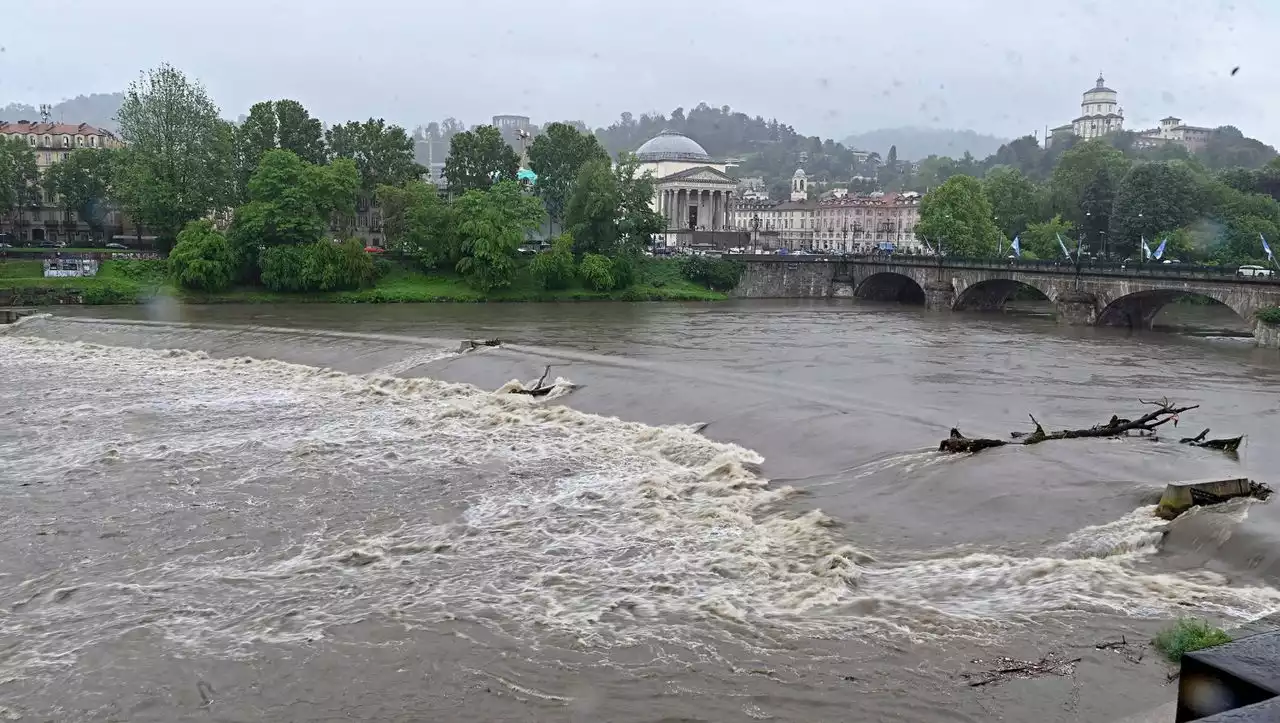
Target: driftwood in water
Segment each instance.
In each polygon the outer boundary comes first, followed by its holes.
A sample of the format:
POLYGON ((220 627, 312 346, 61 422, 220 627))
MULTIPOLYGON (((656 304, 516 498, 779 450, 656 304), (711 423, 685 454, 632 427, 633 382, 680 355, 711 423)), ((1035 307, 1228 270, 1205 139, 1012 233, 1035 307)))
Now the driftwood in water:
POLYGON ((551 369, 551 365, 546 365, 543 374, 533 386, 529 387, 512 388, 509 393, 527 395, 535 398, 544 396, 550 393, 554 388, 555 384, 544 386, 544 383, 551 369))
POLYGON ((1003 656, 990 661, 976 660, 970 661, 975 664, 987 665, 988 669, 974 673, 960 673, 961 677, 967 680, 970 687, 977 687, 1006 682, 1015 679, 1030 679, 1051 676, 1060 676, 1069 677, 1074 675, 1077 664, 1081 662, 1081 658, 1065 659, 1054 653, 1050 653, 1038 661, 1021 660, 1003 656))
POLYGON ((501 341, 497 339, 489 340, 463 340, 460 344, 459 353, 466 353, 482 347, 496 347, 501 345, 501 341))
POLYGON ((1180 443, 1198 447, 1214 449, 1229 453, 1233 453, 1237 452, 1244 438, 1243 435, 1233 438, 1211 439, 1205 439, 1211 430, 1207 428, 1195 437, 1181 439, 1180 443))
POLYGON ((1159 401, 1138 400, 1144 405, 1154 405, 1156 409, 1135 419, 1125 419, 1113 414, 1108 422, 1084 429, 1074 429, 1046 432, 1034 416, 1029 415, 1035 430, 1029 433, 1012 432, 1012 441, 986 438, 967 438, 956 428, 951 429, 949 438, 939 443, 939 451, 951 453, 971 453, 994 447, 1010 445, 1030 445, 1056 439, 1101 438, 1125 436, 1132 432, 1142 435, 1154 434, 1155 429, 1171 421, 1176 425, 1179 414, 1198 408, 1198 405, 1178 407, 1166 398, 1159 401))

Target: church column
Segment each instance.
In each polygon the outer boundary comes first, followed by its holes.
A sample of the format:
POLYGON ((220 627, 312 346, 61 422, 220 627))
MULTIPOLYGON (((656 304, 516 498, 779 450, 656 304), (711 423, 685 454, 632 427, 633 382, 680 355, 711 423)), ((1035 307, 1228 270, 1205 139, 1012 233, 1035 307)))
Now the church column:
POLYGON ((713 230, 720 230, 724 228, 723 213, 723 193, 718 190, 713 192, 713 230))

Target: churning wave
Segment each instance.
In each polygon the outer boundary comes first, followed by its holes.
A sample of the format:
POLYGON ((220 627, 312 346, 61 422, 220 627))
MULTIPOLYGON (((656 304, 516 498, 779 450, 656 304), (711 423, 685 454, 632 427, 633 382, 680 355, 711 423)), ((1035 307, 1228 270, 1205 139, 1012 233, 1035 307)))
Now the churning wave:
POLYGON ((1254 617, 1280 606, 1280 592, 1267 588, 1235 588, 1210 573, 1179 576, 1143 573, 1141 560, 1154 553, 1165 525, 1144 507, 1114 522, 1081 531, 1037 557, 940 551, 887 565, 849 541, 857 536, 818 510, 794 512, 792 488, 773 486, 759 474, 759 454, 705 438, 691 425, 655 427, 594 415, 527 397, 423 378, 360 375, 248 357, 215 359, 201 352, 111 347, 27 337, 19 330, 0 337, 0 483, 14 519, 0 534, 5 549, 38 548, 39 565, 24 557, 1 559, 0 638, 22 642, 0 653, 0 681, 41 666, 73 664, 78 649, 139 629, 158 630, 177 644, 232 654, 256 642, 307 642, 371 617, 417 626, 462 617, 508 635, 537 636, 553 630, 599 646, 699 633, 823 634, 985 635, 1039 614, 1094 610, 1153 617, 1198 610, 1228 617, 1254 617))

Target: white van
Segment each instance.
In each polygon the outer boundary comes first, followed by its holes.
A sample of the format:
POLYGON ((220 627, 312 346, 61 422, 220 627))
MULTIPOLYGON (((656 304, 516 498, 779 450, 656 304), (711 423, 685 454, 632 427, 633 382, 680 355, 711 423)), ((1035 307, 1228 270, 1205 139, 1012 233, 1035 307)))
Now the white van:
POLYGON ((1244 277, 1267 277, 1274 276, 1274 270, 1260 266, 1254 265, 1242 265, 1237 270, 1237 275, 1244 277))

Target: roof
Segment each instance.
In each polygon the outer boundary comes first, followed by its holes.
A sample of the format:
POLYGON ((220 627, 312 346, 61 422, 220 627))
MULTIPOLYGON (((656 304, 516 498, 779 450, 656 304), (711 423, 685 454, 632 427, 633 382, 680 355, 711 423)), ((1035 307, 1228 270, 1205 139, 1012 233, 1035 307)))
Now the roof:
POLYGON ((1173 116, 1169 116, 1162 119, 1161 118, 1161 122, 1168 121, 1172 121, 1179 122, 1182 120, 1181 119, 1173 116))
POLYGON ((701 182, 730 184, 736 186, 738 181, 727 174, 709 166, 699 166, 681 170, 658 179, 659 182, 665 182, 690 178, 702 174, 709 174, 717 177, 713 180, 707 179, 699 179, 703 181, 701 182))
POLYGON ((10 134, 67 135, 98 135, 115 136, 111 132, 83 123, 77 125, 64 123, 20 121, 16 122, 0 121, 0 133, 10 134))
POLYGON ((638 160, 642 162, 654 162, 668 160, 682 161, 707 162, 712 160, 709 154, 696 142, 684 135, 672 130, 664 130, 658 135, 646 142, 638 148, 635 154, 638 160))

